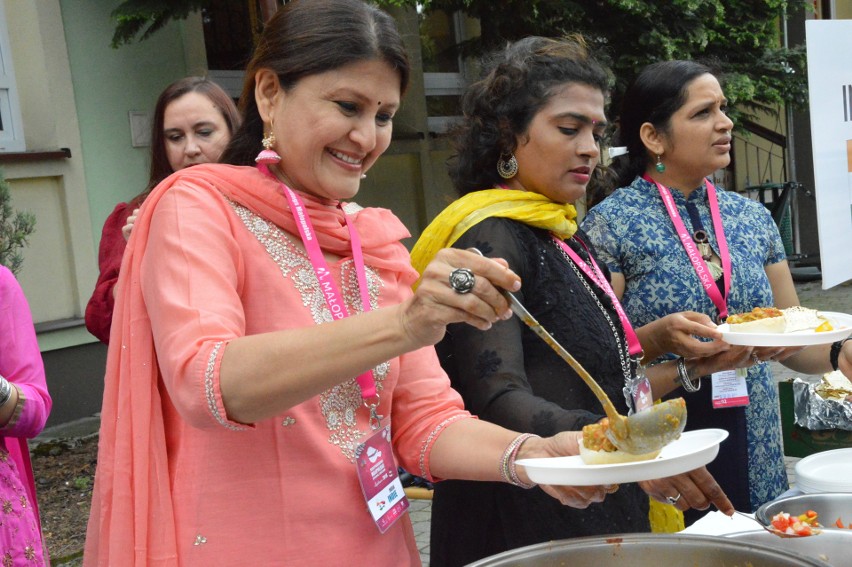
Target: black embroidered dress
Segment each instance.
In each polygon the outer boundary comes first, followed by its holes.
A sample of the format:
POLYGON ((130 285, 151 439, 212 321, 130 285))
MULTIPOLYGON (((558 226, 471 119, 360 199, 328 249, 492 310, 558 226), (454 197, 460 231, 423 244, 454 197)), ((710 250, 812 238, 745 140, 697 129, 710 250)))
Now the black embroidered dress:
MULTIPOLYGON (((441 362, 469 410, 483 419, 517 431, 549 436, 564 430, 577 430, 604 417, 601 405, 577 374, 516 316, 483 332, 465 324, 452 324, 437 347, 441 362)), ((616 533, 649 531, 648 498, 635 484, 622 485, 618 492, 583 510, 566 507, 538 488, 526 490, 502 483, 462 481, 444 481, 436 484, 432 510, 430 562, 437 567, 457 566, 510 549, 556 539, 616 533)), ((621 360, 627 357, 624 335, 610 299, 569 263, 548 232, 506 219, 490 218, 468 230, 453 246, 459 248, 478 247, 486 256, 505 258, 524 283, 517 296, 534 317, 596 378, 621 413, 627 412, 622 391, 625 375, 621 360)), ((588 254, 571 238, 568 243, 584 260, 588 254)))

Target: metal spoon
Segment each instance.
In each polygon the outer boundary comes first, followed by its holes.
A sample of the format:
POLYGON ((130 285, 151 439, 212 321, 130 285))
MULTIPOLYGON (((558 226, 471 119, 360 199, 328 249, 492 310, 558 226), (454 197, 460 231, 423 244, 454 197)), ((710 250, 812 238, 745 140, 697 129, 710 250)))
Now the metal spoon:
POLYGON ((686 407, 683 398, 672 399, 655 405, 627 417, 620 415, 607 395, 599 385, 574 357, 551 336, 510 291, 500 290, 508 301, 513 312, 573 368, 600 401, 611 425, 605 433, 615 447, 630 454, 643 454, 656 451, 679 437, 686 425, 686 407))
POLYGON ((784 532, 771 525, 766 525, 756 518, 748 514, 735 510, 735 513, 754 521, 760 525, 766 531, 782 538, 790 538, 809 537, 820 534, 821 530, 817 528, 813 529, 811 534, 807 535, 795 534, 796 533, 791 534, 784 532))

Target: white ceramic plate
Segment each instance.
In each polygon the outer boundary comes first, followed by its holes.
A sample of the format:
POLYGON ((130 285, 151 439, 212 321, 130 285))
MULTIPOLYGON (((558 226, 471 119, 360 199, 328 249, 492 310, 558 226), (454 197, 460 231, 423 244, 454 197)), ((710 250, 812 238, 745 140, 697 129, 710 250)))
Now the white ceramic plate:
POLYGON ((530 459, 517 460, 516 464, 525 468, 531 480, 540 484, 585 486, 634 482, 671 476, 692 470, 711 462, 717 455, 720 443, 728 437, 728 432, 720 429, 704 429, 684 432, 681 437, 663 448, 659 456, 655 460, 607 465, 586 465, 579 456, 530 459))
POLYGON ((730 332, 728 324, 719 325, 718 329, 722 334, 723 340, 733 345, 762 347, 785 346, 804 346, 833 343, 852 334, 852 315, 836 312, 819 311, 820 315, 829 320, 833 327, 833 331, 819 332, 812 330, 800 331, 789 333, 752 333, 730 332))
POLYGON ((820 452, 801 459, 795 466, 796 478, 796 486, 806 494, 825 492, 852 492, 852 448, 844 448, 820 452))

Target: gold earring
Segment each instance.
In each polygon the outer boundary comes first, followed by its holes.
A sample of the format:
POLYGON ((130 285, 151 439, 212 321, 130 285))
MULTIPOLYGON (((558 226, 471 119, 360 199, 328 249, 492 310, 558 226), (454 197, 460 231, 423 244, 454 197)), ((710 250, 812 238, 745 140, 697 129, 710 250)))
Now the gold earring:
POLYGON ((281 157, 272 147, 275 143, 276 139, 273 132, 274 123, 271 118, 270 123, 270 129, 268 134, 265 133, 262 139, 262 144, 264 148, 255 159, 256 163, 267 165, 273 165, 278 163, 281 159, 281 157))

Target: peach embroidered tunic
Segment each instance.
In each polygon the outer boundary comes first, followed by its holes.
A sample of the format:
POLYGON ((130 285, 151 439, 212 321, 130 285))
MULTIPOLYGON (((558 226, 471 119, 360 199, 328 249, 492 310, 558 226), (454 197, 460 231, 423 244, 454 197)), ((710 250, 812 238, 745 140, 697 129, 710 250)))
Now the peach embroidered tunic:
MULTIPOLYGON (((98 468, 84 564, 89 565, 420 565, 410 521, 405 517, 382 536, 370 518, 355 473, 353 446, 368 429, 368 418, 355 377, 271 419, 249 425, 228 420, 219 390, 219 367, 226 344, 235 337, 327 323, 332 320, 309 260, 301 247, 293 219, 277 182, 249 167, 210 165, 186 169, 168 178, 146 199, 122 264, 108 359, 98 468)), ((430 479, 429 453, 443 426, 469 416, 429 347, 380 364, 373 370, 381 398, 379 413, 391 419, 397 463, 414 473, 430 479)), ((389 211, 346 205, 362 240, 372 309, 395 304, 407 298, 416 275, 399 240, 409 234, 389 211)), ((345 222, 339 210, 303 194, 320 246, 343 257, 331 265, 352 314, 361 308, 345 222)), ((305 352, 304 358, 322 356, 323 352, 305 352)), ((281 360, 282 366, 300 364, 297 360, 281 360)))

